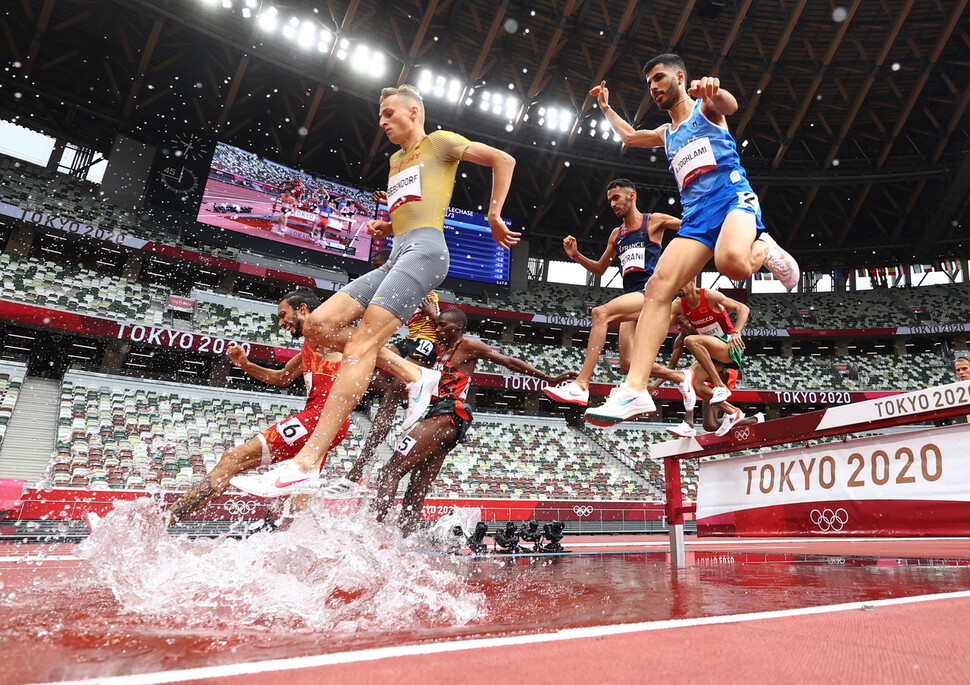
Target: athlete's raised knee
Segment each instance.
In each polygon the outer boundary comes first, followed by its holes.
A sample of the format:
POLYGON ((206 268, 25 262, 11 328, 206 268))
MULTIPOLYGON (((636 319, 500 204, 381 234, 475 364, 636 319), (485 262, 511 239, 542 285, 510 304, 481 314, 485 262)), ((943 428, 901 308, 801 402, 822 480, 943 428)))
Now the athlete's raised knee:
POLYGON ((683 339, 684 345, 696 358, 696 352, 703 347, 702 341, 700 335, 690 335, 683 339))
POLYGON ((610 319, 610 314, 606 306, 604 305, 593 308, 591 314, 593 325, 602 325, 608 323, 610 319))
POLYGON ((749 278, 752 273, 752 266, 748 254, 730 253, 715 255, 715 265, 719 273, 733 280, 739 281, 743 281, 749 278))

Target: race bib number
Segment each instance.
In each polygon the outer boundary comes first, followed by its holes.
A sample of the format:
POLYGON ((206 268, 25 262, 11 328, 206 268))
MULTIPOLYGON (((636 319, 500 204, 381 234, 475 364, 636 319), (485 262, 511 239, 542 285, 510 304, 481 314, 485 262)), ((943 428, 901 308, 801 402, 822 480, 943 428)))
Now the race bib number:
POLYGON ((717 168, 716 162, 709 138, 702 137, 684 145, 675 155, 671 164, 680 189, 682 190, 693 180, 701 175, 717 168))
POLYGON ((633 271, 643 271, 645 268, 645 247, 636 247, 634 248, 629 248, 620 255, 620 260, 622 272, 625 275, 633 271))
POLYGON ((400 453, 402 456, 406 456, 411 450, 413 448, 417 441, 413 438, 409 436, 405 436, 396 447, 396 451, 400 453))
POLYGON ((297 417, 292 417, 276 425, 276 429, 279 434, 287 445, 292 445, 301 438, 308 434, 308 430, 297 417))
POLYGON ((404 204, 422 199, 420 174, 421 166, 413 166, 398 172, 389 177, 387 192, 389 210, 392 212, 404 204))

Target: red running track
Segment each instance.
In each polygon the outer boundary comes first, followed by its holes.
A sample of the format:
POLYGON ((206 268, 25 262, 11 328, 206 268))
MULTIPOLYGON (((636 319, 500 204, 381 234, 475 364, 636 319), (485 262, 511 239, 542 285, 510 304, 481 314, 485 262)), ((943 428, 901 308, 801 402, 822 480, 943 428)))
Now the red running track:
POLYGON ((283 634, 229 626, 200 631, 127 615, 109 593, 98 587, 92 567, 71 557, 73 548, 0 545, 0 607, 6 620, 0 628, 0 654, 5 660, 0 682, 43 682, 89 678, 102 682, 365 683, 429 682, 494 683, 509 679, 534 683, 642 682, 659 678, 673 682, 830 682, 835 678, 866 682, 965 682, 970 641, 970 539, 853 540, 819 539, 768 540, 688 539, 689 568, 678 571, 668 567, 664 538, 567 538, 567 548, 588 553, 630 551, 627 555, 585 556, 552 563, 547 560, 470 561, 481 566, 468 580, 497 598, 511 586, 518 590, 510 602, 490 601, 487 617, 461 628, 417 627, 384 635, 283 634), (43 550, 49 560, 31 557, 43 550))

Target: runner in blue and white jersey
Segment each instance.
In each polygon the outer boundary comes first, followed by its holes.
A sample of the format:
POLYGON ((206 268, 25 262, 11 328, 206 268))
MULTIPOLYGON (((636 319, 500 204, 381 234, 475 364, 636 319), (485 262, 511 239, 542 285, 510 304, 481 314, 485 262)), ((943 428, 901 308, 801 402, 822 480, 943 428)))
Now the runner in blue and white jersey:
POLYGON ((656 411, 646 385, 660 347, 666 335, 672 299, 681 287, 698 274, 713 255, 718 272, 741 282, 765 266, 789 289, 797 285, 800 273, 796 261, 764 232, 758 199, 748 183, 725 119, 739 109, 735 97, 721 88, 718 77, 706 77, 691 81, 688 89, 685 64, 678 55, 664 54, 649 61, 644 70, 651 95, 660 108, 670 113, 671 122, 652 130, 636 130, 611 109, 605 81, 590 90, 614 131, 631 147, 664 147, 681 194, 683 213, 678 236, 667 246, 646 288, 644 302, 635 334, 633 358, 626 379, 601 407, 587 409, 586 416, 598 425, 607 425, 656 411))

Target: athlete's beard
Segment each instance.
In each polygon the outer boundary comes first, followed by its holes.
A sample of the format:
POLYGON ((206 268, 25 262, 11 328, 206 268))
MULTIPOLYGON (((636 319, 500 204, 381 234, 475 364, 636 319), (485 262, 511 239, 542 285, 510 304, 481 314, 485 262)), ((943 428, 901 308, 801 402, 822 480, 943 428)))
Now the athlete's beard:
POLYGON ((292 336, 294 339, 303 337, 302 329, 303 323, 302 318, 298 316, 294 316, 294 320, 293 327, 292 336))

